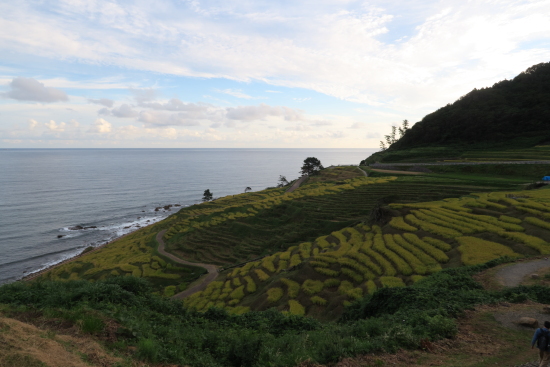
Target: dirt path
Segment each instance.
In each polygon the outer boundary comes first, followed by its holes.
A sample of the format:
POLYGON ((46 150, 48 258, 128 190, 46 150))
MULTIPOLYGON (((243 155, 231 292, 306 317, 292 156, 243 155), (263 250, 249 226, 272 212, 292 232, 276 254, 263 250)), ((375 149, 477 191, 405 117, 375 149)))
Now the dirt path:
POLYGON ((309 176, 302 176, 302 177, 298 179, 298 180, 294 182, 290 188, 285 191, 285 193, 290 193, 297 189, 308 177, 309 176))
POLYGON ((417 175, 422 175, 426 173, 422 172, 406 171, 393 170, 375 169, 371 168, 370 170, 372 171, 384 173, 397 174, 417 175))
POLYGON ((181 259, 172 254, 165 251, 165 244, 162 238, 166 232, 166 230, 162 230, 157 234, 156 239, 159 244, 158 248, 158 252, 176 262, 185 265, 196 266, 205 268, 209 272, 206 276, 202 278, 202 281, 198 284, 184 291, 177 294, 172 297, 174 299, 182 299, 187 297, 195 293, 203 290, 213 281, 217 278, 218 274, 216 265, 191 262, 181 259))
POLYGON ((499 270, 495 275, 496 280, 501 284, 508 287, 514 287, 519 285, 525 277, 529 275, 534 273, 540 269, 550 267, 550 260, 546 259, 541 259, 532 261, 519 263, 505 267, 499 270))

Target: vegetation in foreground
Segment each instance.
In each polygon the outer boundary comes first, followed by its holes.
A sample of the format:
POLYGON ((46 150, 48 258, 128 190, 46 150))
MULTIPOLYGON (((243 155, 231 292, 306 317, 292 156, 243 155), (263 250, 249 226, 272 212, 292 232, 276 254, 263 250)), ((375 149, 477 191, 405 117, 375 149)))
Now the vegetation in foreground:
POLYGON ((506 301, 514 303, 530 300, 550 304, 550 295, 545 287, 538 286, 513 288, 500 291, 487 291, 471 278, 473 274, 498 264, 503 260, 494 260, 488 264, 442 270, 408 287, 400 288, 384 288, 355 302, 347 308, 339 322, 321 323, 310 318, 283 314, 275 310, 252 312, 237 316, 218 309, 211 309, 203 313, 195 312, 174 301, 150 294, 151 288, 146 280, 133 277, 118 277, 93 283, 84 281, 13 283, 0 287, 0 300, 4 314, 16 317, 18 313, 39 313, 47 318, 78 324, 84 332, 100 336, 108 332, 107 325, 111 325, 112 341, 108 346, 124 356, 134 349, 136 358, 151 362, 198 366, 292 366, 304 361, 326 364, 348 357, 377 352, 394 352, 400 349, 415 349, 429 341, 453 337, 457 331, 456 317, 476 305, 506 301))

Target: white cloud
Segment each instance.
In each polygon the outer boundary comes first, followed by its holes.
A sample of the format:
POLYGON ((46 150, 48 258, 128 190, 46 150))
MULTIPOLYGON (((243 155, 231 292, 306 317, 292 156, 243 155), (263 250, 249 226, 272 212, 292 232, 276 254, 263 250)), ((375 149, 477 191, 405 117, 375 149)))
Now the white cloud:
POLYGON ((348 128, 353 129, 361 129, 367 127, 367 124, 360 122, 356 122, 354 123, 348 128))
POLYGON ((195 119, 189 117, 186 113, 181 113, 183 112, 169 114, 169 113, 158 111, 142 111, 139 115, 139 121, 144 123, 149 126, 195 126, 200 125, 200 122, 195 119))
POLYGON ((114 104, 114 101, 110 99, 105 98, 101 98, 99 99, 88 99, 88 100, 90 103, 99 104, 109 108, 112 108, 114 104))
POLYGON ((294 101, 299 102, 303 102, 311 100, 311 98, 307 97, 303 97, 305 98, 293 98, 294 101))
POLYGON ((377 132, 369 132, 371 133, 367 133, 366 138, 369 139, 379 139, 381 138, 381 134, 377 132))
POLYGON ((49 87, 44 87, 46 86, 35 79, 23 77, 18 77, 13 79, 9 85, 10 89, 9 91, 3 94, 7 98, 24 101, 33 101, 50 103, 69 100, 65 92, 61 90, 49 87))
POLYGON ((110 112, 113 116, 121 118, 131 118, 139 116, 138 112, 134 111, 131 106, 127 104, 123 104, 120 106, 112 109, 110 112))
POLYGON ((34 119, 30 119, 29 118, 28 123, 29 130, 33 130, 38 126, 38 122, 34 119))
POLYGON ((245 99, 262 99, 262 97, 253 97, 244 93, 240 90, 236 89, 226 89, 222 90, 218 89, 214 89, 215 92, 230 95, 238 98, 245 99))
POLYGON ((234 108, 231 107, 227 108, 227 118, 234 120, 248 121, 263 120, 270 116, 282 117, 288 121, 295 121, 304 120, 303 111, 283 106, 270 106, 263 103, 257 106, 241 106, 234 108))
POLYGON ((48 121, 50 122, 44 124, 50 131, 57 132, 61 132, 65 131, 65 125, 67 125, 63 122, 62 122, 58 124, 53 120, 48 121))
POLYGON ((97 118, 94 122, 90 127, 89 131, 87 132, 101 134, 110 133, 112 130, 112 124, 102 118, 97 118))

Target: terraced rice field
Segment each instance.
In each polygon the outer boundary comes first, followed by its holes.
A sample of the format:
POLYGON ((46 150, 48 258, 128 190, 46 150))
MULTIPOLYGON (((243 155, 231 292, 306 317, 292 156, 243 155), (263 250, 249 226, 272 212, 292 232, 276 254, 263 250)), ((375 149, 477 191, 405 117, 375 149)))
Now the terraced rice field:
POLYGON ((309 242, 304 242, 238 268, 227 270, 220 279, 203 292, 195 294, 184 301, 187 306, 203 311, 211 307, 227 308, 233 314, 276 307, 283 311, 329 319, 350 302, 382 287, 400 287, 419 281, 424 277, 445 267, 478 264, 503 256, 516 257, 550 253, 550 190, 480 193, 459 198, 420 203, 390 203, 395 215, 384 226, 359 224, 338 230, 309 242))

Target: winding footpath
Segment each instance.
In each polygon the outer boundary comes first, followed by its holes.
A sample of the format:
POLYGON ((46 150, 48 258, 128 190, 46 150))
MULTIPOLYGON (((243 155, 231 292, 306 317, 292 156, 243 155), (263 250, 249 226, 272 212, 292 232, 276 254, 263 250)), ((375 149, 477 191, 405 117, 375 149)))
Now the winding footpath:
POLYGON ((525 277, 541 269, 550 267, 550 260, 546 259, 542 259, 538 260, 530 261, 526 262, 522 262, 502 268, 494 275, 497 281, 504 286, 508 287, 512 287, 519 286, 525 277))
POLYGON ((208 272, 206 276, 202 280, 200 283, 188 289, 173 296, 172 299, 182 299, 187 297, 195 293, 203 290, 213 281, 217 278, 218 274, 218 269, 215 265, 191 262, 181 259, 172 254, 165 251, 165 244, 163 240, 163 237, 167 230, 162 230, 157 234, 156 239, 159 244, 158 248, 158 252, 163 255, 180 264, 201 267, 205 268, 208 272))

